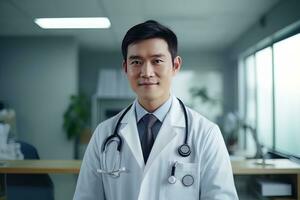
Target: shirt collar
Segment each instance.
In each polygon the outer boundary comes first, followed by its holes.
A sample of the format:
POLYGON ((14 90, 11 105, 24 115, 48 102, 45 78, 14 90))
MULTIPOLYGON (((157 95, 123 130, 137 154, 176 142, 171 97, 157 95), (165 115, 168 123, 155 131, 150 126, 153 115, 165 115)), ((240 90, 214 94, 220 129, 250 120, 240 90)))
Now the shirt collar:
POLYGON ((153 114, 160 122, 164 122, 163 121, 167 114, 172 104, 172 96, 170 95, 169 99, 164 103, 157 109, 152 113, 150 113, 141 106, 137 99, 136 99, 134 103, 135 105, 135 110, 137 122, 139 122, 141 118, 145 115, 149 113, 149 114, 153 114))

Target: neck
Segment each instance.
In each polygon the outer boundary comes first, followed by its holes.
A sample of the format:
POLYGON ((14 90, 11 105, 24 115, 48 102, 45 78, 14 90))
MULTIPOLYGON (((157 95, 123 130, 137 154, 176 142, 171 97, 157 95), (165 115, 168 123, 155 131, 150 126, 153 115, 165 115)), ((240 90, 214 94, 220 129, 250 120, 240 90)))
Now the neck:
POLYGON ((147 99, 140 99, 139 97, 138 101, 143 108, 149 112, 152 113, 158 108, 162 105, 169 99, 170 95, 169 94, 166 98, 162 99, 151 100, 147 99))

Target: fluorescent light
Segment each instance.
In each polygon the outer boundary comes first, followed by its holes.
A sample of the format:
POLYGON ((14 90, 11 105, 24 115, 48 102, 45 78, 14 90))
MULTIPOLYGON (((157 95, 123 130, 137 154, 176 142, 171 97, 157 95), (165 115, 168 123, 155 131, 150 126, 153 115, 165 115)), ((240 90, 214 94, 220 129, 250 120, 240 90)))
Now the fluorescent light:
POLYGON ((98 29, 104 28, 108 28, 112 25, 111 24, 108 18, 104 17, 96 17, 92 18, 38 18, 33 21, 39 26, 44 29, 89 29, 100 28, 98 29))

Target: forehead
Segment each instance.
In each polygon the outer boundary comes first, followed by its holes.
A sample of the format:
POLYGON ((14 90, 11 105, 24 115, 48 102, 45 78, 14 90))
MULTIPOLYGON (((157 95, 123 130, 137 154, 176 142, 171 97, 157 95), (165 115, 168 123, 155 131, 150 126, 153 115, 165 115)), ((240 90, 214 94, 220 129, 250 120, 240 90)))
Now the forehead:
POLYGON ((132 56, 138 56, 145 57, 153 55, 157 55, 160 54, 166 56, 171 56, 169 51, 167 42, 165 40, 158 38, 151 38, 153 39, 148 39, 133 43, 128 46, 128 50, 127 57, 128 58, 132 56))

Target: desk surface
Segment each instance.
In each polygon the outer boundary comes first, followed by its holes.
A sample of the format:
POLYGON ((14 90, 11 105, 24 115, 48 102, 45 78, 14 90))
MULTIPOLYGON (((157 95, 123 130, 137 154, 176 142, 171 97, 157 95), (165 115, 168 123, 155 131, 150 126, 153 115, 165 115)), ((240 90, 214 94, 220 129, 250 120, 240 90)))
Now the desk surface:
MULTIPOLYGON (((81 164, 81 160, 17 160, 13 161, 0 161, 0 173, 79 173, 81 164)), ((300 165, 296 163, 286 159, 278 159, 266 160, 269 162, 273 163, 273 166, 264 166, 256 165, 255 162, 259 160, 255 160, 251 159, 249 160, 231 161, 234 175, 261 174, 300 174, 300 165)))
POLYGON ((80 168, 81 164, 81 160, 12 160, 8 161, 0 161, 0 173, 20 173, 24 174, 28 173, 32 174, 34 173, 38 174, 43 173, 79 173, 80 168))
POLYGON ((269 159, 268 158, 267 163, 273 164, 264 166, 255 164, 256 162, 260 162, 262 160, 260 159, 248 159, 250 160, 231 161, 234 175, 245 175, 250 174, 248 175, 255 174, 300 174, 300 165, 295 162, 292 161, 287 159, 269 159))

